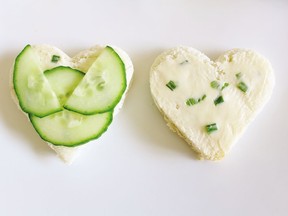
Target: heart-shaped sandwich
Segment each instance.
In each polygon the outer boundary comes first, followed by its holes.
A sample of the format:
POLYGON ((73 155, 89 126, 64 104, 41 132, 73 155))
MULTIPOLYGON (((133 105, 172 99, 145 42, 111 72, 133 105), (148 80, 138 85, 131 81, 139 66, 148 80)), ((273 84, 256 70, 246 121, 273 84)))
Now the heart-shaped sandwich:
POLYGON ((43 140, 47 142, 50 147, 55 150, 62 160, 70 164, 75 157, 78 150, 82 145, 101 136, 107 130, 113 119, 123 104, 133 73, 133 66, 129 57, 124 51, 119 48, 110 46, 97 46, 79 53, 75 57, 71 58, 57 48, 49 45, 27 45, 17 57, 13 66, 11 83, 12 87, 12 95, 19 107, 29 118, 35 129, 43 140))
POLYGON ((217 160, 222 159, 229 150, 233 143, 237 141, 248 125, 256 116, 270 98, 274 85, 274 77, 272 68, 269 62, 262 56, 254 51, 242 49, 234 49, 226 52, 215 61, 211 61, 207 56, 192 48, 186 47, 180 47, 166 51, 158 56, 152 66, 150 74, 150 85, 153 98, 157 106, 167 122, 169 127, 185 140, 198 154, 200 159, 217 160))

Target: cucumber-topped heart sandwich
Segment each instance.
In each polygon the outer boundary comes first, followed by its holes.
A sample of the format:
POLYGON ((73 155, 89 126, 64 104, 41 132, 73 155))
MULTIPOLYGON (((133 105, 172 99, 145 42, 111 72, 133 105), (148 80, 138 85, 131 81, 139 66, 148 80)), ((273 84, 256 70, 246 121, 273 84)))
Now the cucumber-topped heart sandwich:
POLYGON ((77 154, 79 148, 90 141, 99 138, 108 128, 112 121, 114 116, 118 113, 123 104, 133 73, 133 66, 129 57, 124 51, 119 48, 110 46, 97 46, 81 52, 72 58, 57 48, 49 45, 27 45, 16 58, 12 73, 12 95, 19 107, 27 116, 35 129, 42 139, 47 142, 50 147, 56 151, 59 156, 64 162, 71 163, 77 154))
POLYGON ((219 57, 216 61, 212 61, 206 56, 200 52, 192 48, 186 47, 180 47, 166 51, 157 58, 152 66, 150 76, 150 85, 153 98, 157 106, 167 122, 169 127, 185 140, 198 154, 199 158, 211 160, 218 160, 223 158, 245 130, 248 124, 252 121, 267 102, 271 96, 274 85, 274 79, 273 70, 268 60, 254 51, 242 49, 235 49, 228 51, 219 57))

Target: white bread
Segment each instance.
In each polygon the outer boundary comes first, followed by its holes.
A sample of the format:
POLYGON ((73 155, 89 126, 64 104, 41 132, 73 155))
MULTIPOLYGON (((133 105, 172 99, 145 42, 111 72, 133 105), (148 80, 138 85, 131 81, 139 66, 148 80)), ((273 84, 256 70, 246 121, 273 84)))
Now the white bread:
POLYGON ((197 50, 189 47, 178 47, 167 51, 158 56, 151 67, 150 76, 150 83, 151 93, 155 103, 158 108, 163 115, 170 129, 175 132, 187 142, 190 147, 197 153, 200 159, 218 160, 223 158, 245 130, 247 126, 256 116, 268 101, 271 96, 274 85, 274 79, 273 70, 269 61, 259 54, 251 50, 239 49, 234 49, 227 52, 220 56, 215 62, 210 60, 208 57, 197 50), (213 89, 209 84, 215 80, 222 84, 226 81, 230 85, 222 90, 213 89), (205 94, 207 98, 192 106, 188 106, 185 101, 192 97, 199 98, 205 94), (217 123, 218 130, 210 134, 205 131, 205 126, 212 123, 217 123), (241 80, 248 85, 248 90, 245 94, 237 86, 241 80), (220 95, 224 96, 224 102, 216 106, 213 101, 220 95), (170 80, 175 81, 177 87, 172 91, 166 85, 170 80), (235 74, 241 72, 242 76, 239 80, 235 74))
MULTIPOLYGON (((41 65, 40 66, 43 71, 59 66, 68 66, 72 68, 77 69, 86 73, 90 66, 95 60, 101 52, 105 47, 99 45, 86 50, 82 51, 75 56, 71 58, 62 51, 56 47, 44 44, 45 45, 32 45, 32 47, 35 52, 39 57, 41 65), (61 57, 57 63, 51 63, 51 55, 57 55, 61 57)), ((122 60, 125 66, 126 71, 126 75, 127 87, 120 101, 115 108, 113 113, 114 117, 119 113, 119 111, 123 105, 126 95, 131 83, 134 70, 132 62, 127 53, 121 49, 115 46, 111 46, 118 54, 122 60)), ((48 142, 47 143, 57 154, 66 164, 71 164, 79 153, 80 150, 86 146, 82 145, 75 147, 56 146, 48 142)), ((29 121, 27 113, 23 112, 19 105, 19 102, 14 90, 12 79, 13 73, 13 67, 11 73, 10 86, 11 84, 11 94, 14 101, 18 106, 19 109, 26 115, 29 121)))

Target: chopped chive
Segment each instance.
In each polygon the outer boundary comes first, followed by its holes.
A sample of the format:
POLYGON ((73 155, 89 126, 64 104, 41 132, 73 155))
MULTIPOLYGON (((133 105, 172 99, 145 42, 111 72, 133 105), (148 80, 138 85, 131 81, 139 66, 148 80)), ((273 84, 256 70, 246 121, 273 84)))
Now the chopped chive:
POLYGON ((182 65, 188 63, 188 60, 186 60, 182 62, 179 64, 182 65))
POLYGON ((232 62, 233 60, 233 55, 230 55, 228 58, 228 62, 232 62))
POLYGON ((213 123, 205 126, 207 134, 208 133, 209 134, 213 132, 214 131, 218 130, 217 125, 216 123, 213 123))
POLYGON ((195 104, 199 103, 197 99, 191 98, 190 98, 186 101, 186 105, 191 106, 191 105, 195 105, 195 104))
POLYGON ((219 104, 224 102, 224 100, 222 96, 221 95, 217 97, 214 101, 215 106, 217 106, 219 104))
POLYGON ((171 80, 165 85, 172 91, 177 87, 175 83, 171 80))
POLYGON ((60 56, 56 55, 53 55, 51 59, 51 62, 57 63, 60 59, 60 56))
POLYGON ((246 93, 247 89, 248 91, 248 86, 243 82, 242 81, 238 83, 237 86, 242 92, 246 93))
POLYGON ((222 87, 221 90, 221 91, 227 87, 230 86, 228 85, 230 84, 225 82, 222 87))
POLYGON ((218 89, 219 85, 220 86, 218 82, 216 81, 212 81, 210 84, 211 87, 215 89, 218 89))
POLYGON ((197 99, 198 98, 190 98, 186 100, 186 105, 190 106, 193 105, 197 104, 204 100, 206 97, 205 93, 202 97, 197 99))
POLYGON ((242 73, 240 72, 235 75, 237 79, 240 79, 242 77, 242 73))

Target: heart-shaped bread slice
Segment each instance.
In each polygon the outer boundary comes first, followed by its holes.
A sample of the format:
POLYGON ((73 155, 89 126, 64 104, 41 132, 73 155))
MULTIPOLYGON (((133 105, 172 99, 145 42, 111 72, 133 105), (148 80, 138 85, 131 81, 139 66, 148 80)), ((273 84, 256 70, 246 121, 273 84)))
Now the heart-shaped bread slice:
POLYGON ((12 96, 19 108, 28 118, 40 136, 59 156, 65 163, 72 163, 81 148, 90 141, 97 138, 106 131, 114 116, 118 113, 124 102, 133 74, 133 65, 128 55, 121 49, 113 46, 97 46, 81 52, 72 58, 57 48, 49 45, 28 45, 24 49, 18 56, 15 61, 12 71, 11 82, 11 90, 12 96), (69 108, 65 106, 70 98, 75 99, 69 104, 69 108), (89 108, 89 113, 85 113, 88 106, 89 108))
POLYGON ((186 47, 179 47, 167 51, 158 56, 152 66, 150 74, 150 84, 152 96, 157 106, 167 122, 170 129, 178 133, 198 154, 200 159, 217 160, 222 159, 245 130, 250 122, 253 120, 269 99, 271 96, 274 85, 274 79, 273 70, 268 60, 256 52, 244 49, 233 49, 223 54, 215 61, 211 61, 207 56, 192 48, 186 47))

